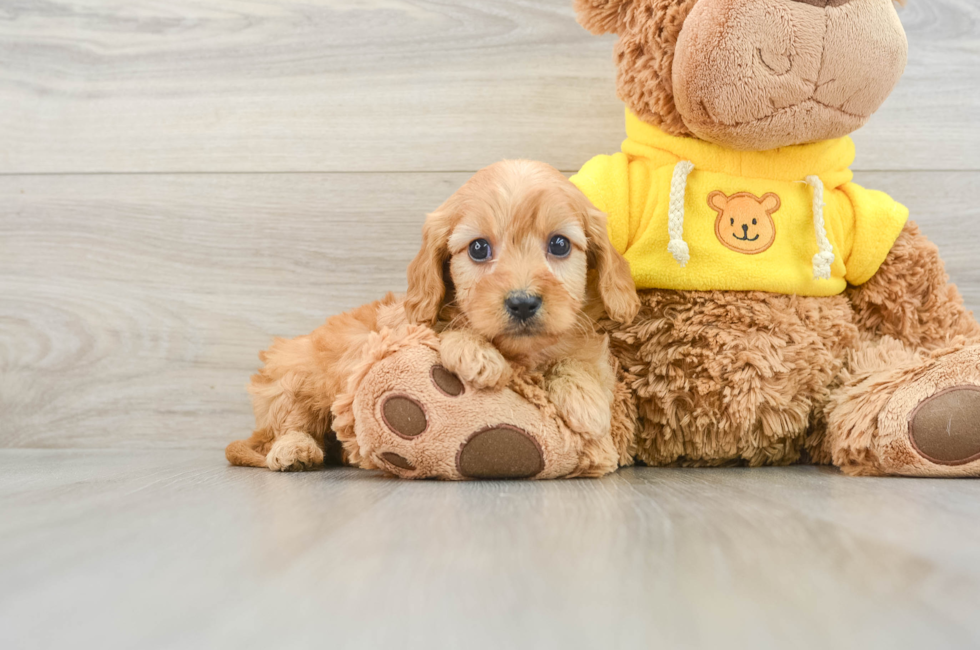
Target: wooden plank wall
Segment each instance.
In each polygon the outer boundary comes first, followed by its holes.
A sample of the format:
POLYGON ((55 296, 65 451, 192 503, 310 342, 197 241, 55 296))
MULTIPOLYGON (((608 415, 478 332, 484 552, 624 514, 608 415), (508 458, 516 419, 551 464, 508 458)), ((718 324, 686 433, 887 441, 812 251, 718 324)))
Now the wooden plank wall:
MULTIPOLYGON (((171 0, 53 0, 0 7, 0 447, 218 448, 249 430, 252 416, 243 387, 270 337, 303 334, 328 316, 405 285, 404 268, 418 246, 420 221, 475 170, 502 157, 531 157, 572 172, 594 154, 616 151, 622 136, 622 108, 615 96, 611 37, 593 38, 575 23, 569 0, 462 1, 354 0, 171 0)), ((911 207, 914 217, 939 245, 970 306, 980 306, 980 121, 980 4, 973 0, 914 0, 900 14, 910 37, 910 64, 904 81, 873 122, 858 134, 857 181, 889 192, 911 207)))

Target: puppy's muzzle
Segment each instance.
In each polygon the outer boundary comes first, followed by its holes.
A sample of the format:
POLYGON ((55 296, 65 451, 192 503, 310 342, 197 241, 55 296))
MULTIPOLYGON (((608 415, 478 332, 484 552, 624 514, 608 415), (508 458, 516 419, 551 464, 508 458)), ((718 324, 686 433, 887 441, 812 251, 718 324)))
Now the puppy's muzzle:
POLYGON ((522 292, 511 292, 504 301, 504 304, 508 314, 513 321, 522 324, 526 323, 535 317, 541 308, 543 301, 541 297, 530 293, 521 291, 522 292))

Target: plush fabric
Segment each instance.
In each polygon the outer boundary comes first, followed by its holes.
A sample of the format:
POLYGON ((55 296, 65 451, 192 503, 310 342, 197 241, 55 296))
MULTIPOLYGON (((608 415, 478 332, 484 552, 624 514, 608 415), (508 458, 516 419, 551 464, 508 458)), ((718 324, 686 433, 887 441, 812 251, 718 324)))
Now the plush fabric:
POLYGON ((615 33, 620 37, 615 47, 615 55, 617 66, 617 89, 619 97, 644 121, 662 128, 668 133, 681 136, 692 135, 674 102, 672 72, 676 43, 686 18, 698 0, 575 0, 574 5, 580 22, 594 34, 615 33))
POLYGON ((740 464, 754 466, 787 464, 802 461, 836 464, 851 474, 980 475, 980 460, 950 467, 928 462, 916 453, 909 437, 908 418, 921 400, 949 387, 980 384, 980 329, 944 273, 933 275, 929 269, 942 269, 937 249, 910 223, 903 231, 879 275, 868 284, 834 297, 789 296, 760 292, 697 292, 658 290, 640 291, 643 308, 630 326, 604 321, 612 336, 612 349, 629 373, 637 404, 636 459, 650 465, 710 466, 740 464), (888 323, 888 331, 904 333, 901 339, 880 333, 882 328, 864 325, 882 310, 880 278, 894 279, 893 292, 908 297, 929 295, 928 313, 911 307, 927 307, 909 297, 888 323), (941 314, 946 327, 937 328, 927 313, 941 314), (887 407, 894 409, 886 427, 878 424, 887 407))
MULTIPOLYGON (((980 346, 961 343, 950 348, 929 353, 913 350, 890 338, 885 338, 855 354, 840 389, 835 394, 830 405, 829 433, 827 441, 832 461, 848 474, 877 476, 894 475, 946 477, 980 477, 980 432, 975 421, 956 431, 948 430, 947 435, 959 437, 961 459, 952 462, 936 461, 924 455, 910 435, 917 409, 931 398, 944 392, 980 389, 980 346)), ((955 410, 939 416, 950 424, 957 415, 955 410)))
POLYGON ((829 399, 833 383, 843 367, 845 351, 855 344, 858 333, 844 297, 821 298, 790 296, 766 293, 650 291, 640 292, 643 306, 633 325, 622 327, 607 323, 613 337, 612 349, 635 377, 633 386, 638 404, 637 458, 648 465, 727 465, 741 462, 752 466, 793 463, 800 459, 814 414, 829 399))
POLYGON ((628 113, 623 153, 591 159, 572 180, 600 210, 606 211, 611 242, 629 262, 638 288, 757 291, 814 296, 836 295, 871 278, 881 265, 908 219, 908 210, 881 192, 867 190, 851 182, 854 147, 850 137, 756 153, 737 151, 692 138, 672 136, 628 113), (689 248, 690 262, 683 266, 669 253, 670 194, 674 167, 683 160, 694 164, 683 191, 684 210, 683 237, 689 248), (820 178, 824 189, 824 219, 834 255, 829 279, 814 278, 812 259, 819 251, 814 225, 813 189, 803 181, 812 175, 820 178), (747 193, 760 207, 743 220, 734 208, 728 213, 709 199, 718 191, 717 200, 747 193), (762 228, 771 217, 770 244, 758 252, 750 247, 768 234, 762 228), (771 193, 779 207, 768 215, 761 200, 771 193))
POLYGON ((765 465, 810 462, 836 465, 851 475, 980 476, 980 327, 945 273, 940 253, 892 199, 851 184, 852 143, 845 136, 867 120, 893 88, 905 64, 906 39, 891 0, 576 0, 579 22, 595 33, 615 32, 619 95, 628 106, 628 138, 621 153, 592 159, 573 180, 609 217, 611 241, 630 261, 643 307, 629 325, 603 321, 632 389, 636 405, 635 458, 649 465, 765 465), (781 247, 788 229, 795 255, 781 247), (782 254, 781 265, 762 266, 782 254))
POLYGON ((673 73, 673 94, 687 128, 697 137, 737 149, 757 150, 841 137, 863 126, 889 95, 906 67, 907 41, 890 0, 863 0, 824 7, 797 1, 748 0, 701 0, 691 11, 677 40, 673 73))
POLYGON ((740 150, 763 150, 845 136, 863 125, 890 94, 905 68, 908 44, 891 0, 862 0, 858 2, 809 3, 792 0, 574 0, 579 22, 595 34, 614 33, 620 36, 615 47, 618 95, 640 119, 675 136, 693 136, 740 150))
POLYGON ((451 382, 462 389, 445 391, 446 375, 441 365, 438 336, 426 326, 409 325, 371 334, 345 391, 333 405, 334 428, 350 463, 366 469, 381 469, 400 478, 436 478, 446 480, 489 479, 543 479, 602 476, 631 461, 635 407, 629 390, 618 390, 614 402, 611 435, 592 439, 571 432, 548 399, 542 376, 530 373, 515 363, 510 383, 502 390, 477 390, 456 378, 451 382), (386 408, 395 401, 397 408, 386 408))
POLYGON ((867 283, 848 289, 847 296, 855 314, 855 322, 864 331, 902 341, 911 348, 931 350, 948 346, 952 340, 980 340, 980 324, 964 309, 962 299, 955 285, 950 284, 938 247, 928 241, 915 224, 910 222, 893 247, 885 263, 867 283))

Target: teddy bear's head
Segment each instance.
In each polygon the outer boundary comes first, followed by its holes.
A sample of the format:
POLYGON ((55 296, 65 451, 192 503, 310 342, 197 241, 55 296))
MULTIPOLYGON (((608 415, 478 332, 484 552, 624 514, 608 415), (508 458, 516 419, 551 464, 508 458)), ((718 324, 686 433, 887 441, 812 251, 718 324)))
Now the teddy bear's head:
POLYGON ((762 150, 841 137, 861 127, 886 99, 903 73, 907 55, 907 41, 892 0, 574 0, 579 22, 595 34, 614 33, 620 37, 616 46, 619 95, 639 118, 673 135, 691 136, 739 150, 762 150))

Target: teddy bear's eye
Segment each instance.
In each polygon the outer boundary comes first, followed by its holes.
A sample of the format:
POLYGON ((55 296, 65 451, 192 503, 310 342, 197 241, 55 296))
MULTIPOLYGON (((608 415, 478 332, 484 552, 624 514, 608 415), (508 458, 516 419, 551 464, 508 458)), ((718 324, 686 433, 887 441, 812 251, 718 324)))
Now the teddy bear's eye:
POLYGON ((734 218, 732 218, 731 221, 731 225, 734 226, 735 222, 734 218))
POLYGON ((469 257, 475 262, 485 262, 491 259, 492 250, 489 242, 485 239, 477 239, 469 244, 469 257))
POLYGON ((753 219, 752 221, 752 225, 757 225, 757 219, 753 219))

